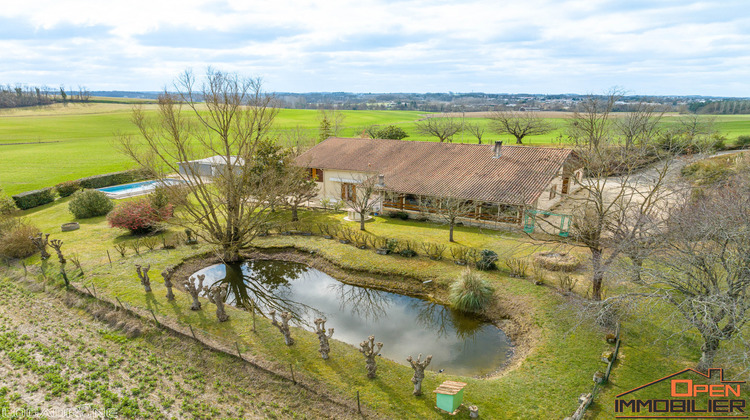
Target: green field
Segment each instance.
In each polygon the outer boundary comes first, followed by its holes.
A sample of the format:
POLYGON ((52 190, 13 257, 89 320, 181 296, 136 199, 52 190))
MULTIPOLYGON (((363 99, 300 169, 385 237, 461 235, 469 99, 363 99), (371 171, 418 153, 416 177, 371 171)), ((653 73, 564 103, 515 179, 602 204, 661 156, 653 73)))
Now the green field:
MULTIPOLYGON (((114 147, 117 133, 136 133, 130 121, 131 105, 120 103, 93 103, 83 104, 54 105, 42 108, 10 110, 0 112, 0 185, 8 195, 54 185, 61 182, 87 176, 131 168, 133 164, 114 147)), ((365 126, 376 124, 384 125, 393 124, 400 126, 409 134, 408 140, 435 141, 435 139, 416 133, 415 125, 426 113, 411 111, 343 111, 344 119, 338 136, 359 136, 365 126)), ((275 127, 280 138, 291 132, 299 130, 314 138, 318 136, 318 113, 314 110, 302 110, 282 109, 277 119, 275 127)), ((717 128, 731 140, 742 134, 750 134, 750 115, 717 117, 717 128)), ((555 144, 557 137, 564 132, 565 118, 549 118, 550 123, 557 128, 550 133, 525 139, 525 143, 538 145, 555 144)), ((502 140, 514 143, 513 137, 494 134, 487 128, 484 141, 502 140)), ((476 139, 467 132, 456 136, 455 141, 475 143, 476 139)), ((487 127, 490 120, 486 118, 467 118, 468 122, 480 124, 487 127)), ((156 108, 155 104, 147 104, 143 107, 152 114, 156 108)), ((669 116, 667 122, 677 117, 669 116)))

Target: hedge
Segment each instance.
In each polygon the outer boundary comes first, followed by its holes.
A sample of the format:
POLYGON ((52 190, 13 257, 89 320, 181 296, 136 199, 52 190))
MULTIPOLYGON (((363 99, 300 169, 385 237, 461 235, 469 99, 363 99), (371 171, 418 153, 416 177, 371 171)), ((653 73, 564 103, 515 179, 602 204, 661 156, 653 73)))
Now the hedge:
POLYGON ((81 189, 80 184, 78 180, 68 181, 56 185, 55 188, 58 194, 61 198, 70 196, 75 192, 81 189))
POLYGON ((24 210, 50 203, 56 199, 52 187, 48 187, 42 189, 24 192, 13 196, 12 197, 19 209, 24 210))
POLYGON ((80 186, 85 189, 93 189, 128 183, 142 180, 147 178, 147 174, 144 170, 134 169, 135 170, 130 170, 105 174, 92 176, 77 180, 80 186))
MULTIPOLYGON (((149 177, 146 171, 138 169, 124 171, 92 176, 59 184, 55 187, 61 197, 66 197, 72 194, 79 189, 94 189, 133 182, 139 181, 149 177)), ((42 189, 25 192, 12 196, 18 209, 25 210, 55 201, 55 195, 52 187, 42 189)))

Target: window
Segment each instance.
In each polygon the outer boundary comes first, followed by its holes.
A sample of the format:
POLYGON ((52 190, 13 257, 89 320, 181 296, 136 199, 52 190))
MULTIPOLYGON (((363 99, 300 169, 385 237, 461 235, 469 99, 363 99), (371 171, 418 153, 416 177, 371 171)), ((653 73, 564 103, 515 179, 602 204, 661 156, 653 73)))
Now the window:
POLYGON ((564 194, 568 194, 569 190, 569 188, 570 178, 567 176, 563 178, 562 183, 562 188, 561 193, 564 194))
POLYGON ((347 200, 351 201, 355 199, 356 197, 356 188, 354 184, 348 183, 342 183, 341 188, 341 199, 343 200, 347 200))
POLYGON ((556 185, 552 185, 550 191, 549 200, 554 199, 556 196, 556 185))
POLYGON ((308 173, 309 179, 311 179, 317 182, 323 182, 323 169, 309 168, 308 173))

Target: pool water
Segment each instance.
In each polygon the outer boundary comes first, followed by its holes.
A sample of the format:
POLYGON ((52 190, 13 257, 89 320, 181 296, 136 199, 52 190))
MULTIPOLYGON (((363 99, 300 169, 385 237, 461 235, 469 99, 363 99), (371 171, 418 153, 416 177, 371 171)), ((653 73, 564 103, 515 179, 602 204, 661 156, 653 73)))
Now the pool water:
POLYGON ((343 283, 320 271, 298 263, 268 260, 258 260, 235 264, 218 264, 203 269, 192 275, 205 274, 204 285, 228 283, 230 292, 226 303, 240 307, 252 307, 254 302, 263 314, 271 309, 291 311, 297 325, 312 331, 313 321, 317 316, 327 319, 326 327, 336 329, 333 338, 356 346, 371 334, 384 344, 381 355, 402 364, 407 364, 406 357, 410 355, 416 358, 418 354, 434 355, 428 370, 438 371, 443 368, 446 373, 471 376, 486 375, 499 369, 512 354, 512 346, 505 333, 492 324, 442 305, 416 298, 343 283))
POLYGON ((139 195, 147 194, 154 191, 157 187, 165 185, 177 185, 184 182, 180 180, 168 179, 163 179, 161 180, 155 180, 119 185, 110 187, 100 188, 97 190, 104 192, 109 198, 120 198, 131 197, 139 195))

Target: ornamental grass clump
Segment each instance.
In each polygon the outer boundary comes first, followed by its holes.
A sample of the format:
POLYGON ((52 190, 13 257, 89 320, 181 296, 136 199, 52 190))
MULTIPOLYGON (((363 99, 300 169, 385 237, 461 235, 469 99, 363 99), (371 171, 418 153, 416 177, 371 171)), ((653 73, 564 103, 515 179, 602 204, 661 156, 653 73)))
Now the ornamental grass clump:
POLYGON ((37 250, 31 238, 39 234, 39 230, 32 225, 23 222, 17 219, 10 219, 0 225, 0 257, 7 258, 24 258, 33 255, 37 250))
POLYGON ((133 235, 144 234, 156 230, 161 223, 172 217, 173 211, 172 204, 159 209, 155 208, 147 198, 142 200, 125 202, 117 205, 106 217, 111 227, 116 227, 130 230, 133 235))
POLYGON ((478 312, 485 308, 491 302, 494 291, 494 287, 479 274, 468 269, 467 268, 455 282, 451 285, 450 292, 450 299, 452 306, 456 309, 466 312, 478 312))

